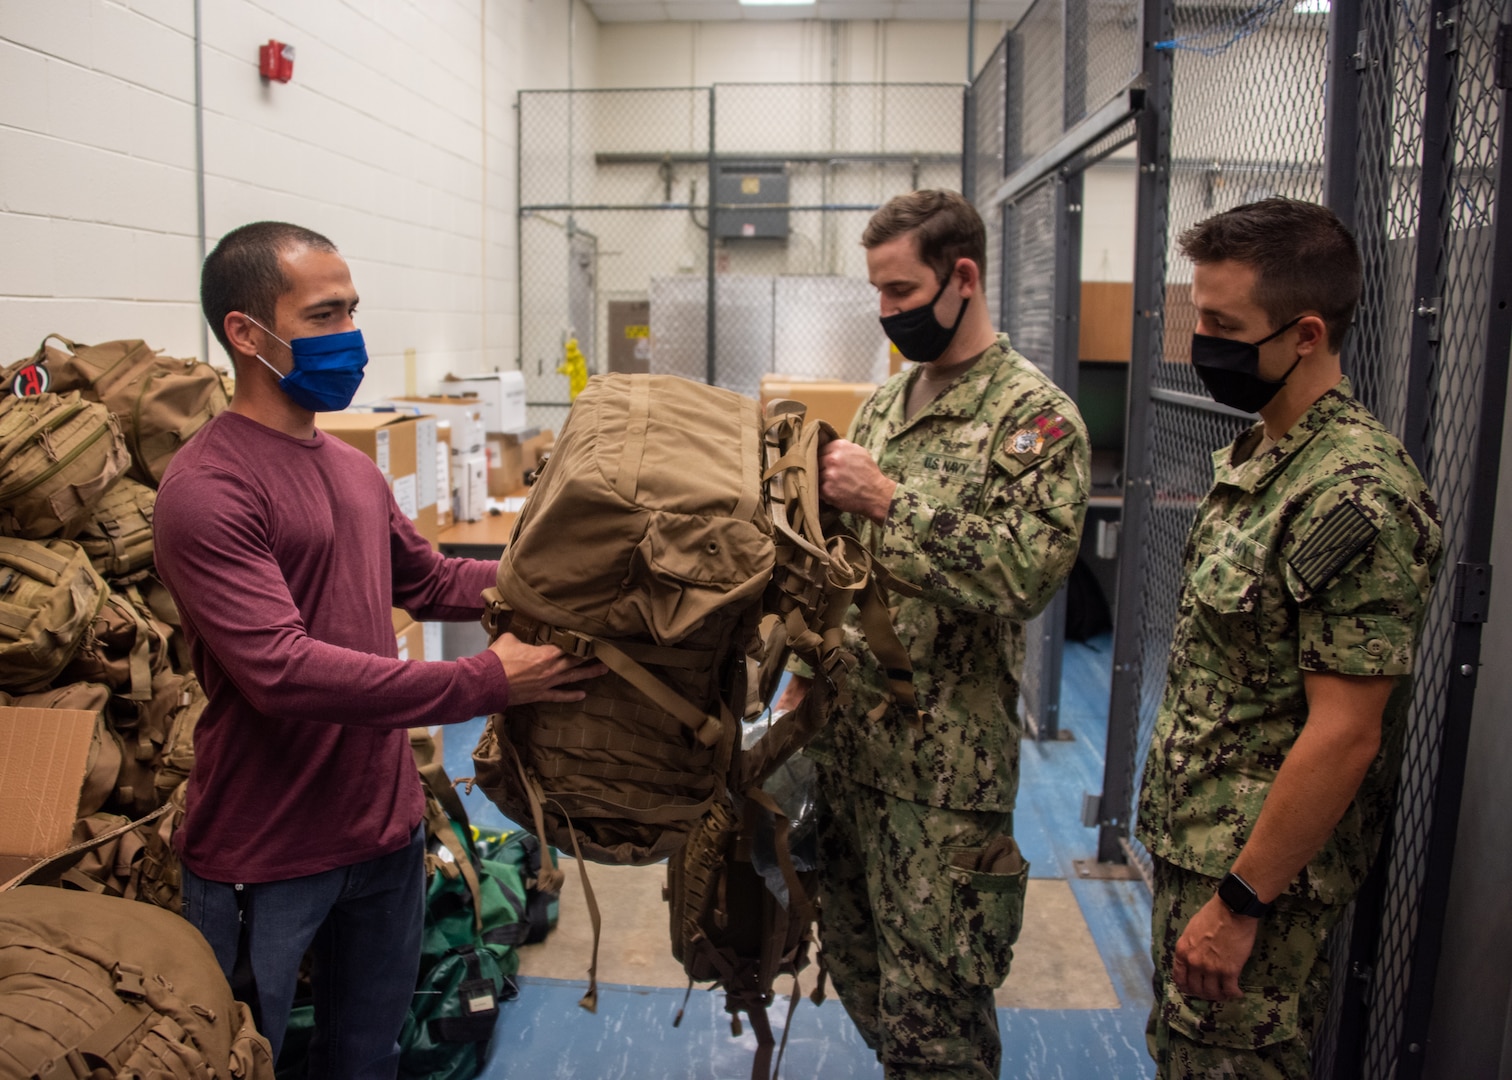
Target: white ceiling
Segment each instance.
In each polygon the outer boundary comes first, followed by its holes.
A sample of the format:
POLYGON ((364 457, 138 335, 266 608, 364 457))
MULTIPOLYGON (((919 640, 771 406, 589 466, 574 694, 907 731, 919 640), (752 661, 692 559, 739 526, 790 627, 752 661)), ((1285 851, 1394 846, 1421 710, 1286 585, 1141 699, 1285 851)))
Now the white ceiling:
MULTIPOLYGON (((969 0, 818 0, 815 4, 748 6, 733 0, 585 0, 600 22, 767 20, 817 19, 826 20, 967 20, 969 0)), ((1027 6, 1027 0, 977 0, 977 19, 983 22, 1016 19, 1027 6)))

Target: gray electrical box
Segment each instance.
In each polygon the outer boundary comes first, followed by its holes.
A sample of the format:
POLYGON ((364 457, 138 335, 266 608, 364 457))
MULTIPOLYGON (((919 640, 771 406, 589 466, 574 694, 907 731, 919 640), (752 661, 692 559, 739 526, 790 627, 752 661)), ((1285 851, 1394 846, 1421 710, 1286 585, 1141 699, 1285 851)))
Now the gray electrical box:
POLYGON ((715 235, 722 239, 786 239, 789 233, 789 184, 784 165, 779 162, 730 162, 718 164, 716 175, 715 201, 720 207, 714 215, 715 235))

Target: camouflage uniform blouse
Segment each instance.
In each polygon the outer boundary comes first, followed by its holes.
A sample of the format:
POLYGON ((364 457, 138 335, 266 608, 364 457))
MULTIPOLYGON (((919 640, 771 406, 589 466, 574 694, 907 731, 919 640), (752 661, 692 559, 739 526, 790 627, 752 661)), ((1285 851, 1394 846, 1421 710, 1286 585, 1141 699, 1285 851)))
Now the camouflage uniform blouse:
POLYGON ((895 626, 912 659, 916 692, 928 715, 922 726, 896 707, 874 722, 866 718, 885 696, 886 680, 851 619, 846 638, 859 663, 852 676, 853 700, 810 745, 810 755, 837 766, 854 780, 911 801, 960 809, 1012 810, 1017 788, 1019 743, 1016 703, 1024 650, 1022 622, 1041 611, 1069 573, 1078 548, 1089 483, 1088 444, 1080 416, 1071 400, 1000 336, 976 364, 908 422, 903 415, 912 372, 893 377, 862 408, 852 426, 852 440, 866 448, 897 487, 885 525, 850 518, 862 541, 896 576, 923 587, 918 598, 889 597, 896 605, 895 626))
MULTIPOLYGON (((1347 379, 1321 397, 1277 444, 1253 457, 1264 431, 1258 424, 1214 456, 1215 483, 1197 513, 1185 550, 1185 585, 1178 609, 1166 689, 1144 774, 1137 834, 1153 854, 1216 879, 1226 873, 1251 832, 1272 782, 1308 718, 1303 673, 1326 672, 1365 676, 1409 676, 1431 586, 1441 559, 1441 536, 1436 507, 1417 469, 1397 439, 1351 396, 1347 379)), ((1287 892, 1331 903, 1344 903, 1355 893, 1373 857, 1389 813, 1411 691, 1409 678, 1401 678, 1384 712, 1381 749, 1338 827, 1287 892)))

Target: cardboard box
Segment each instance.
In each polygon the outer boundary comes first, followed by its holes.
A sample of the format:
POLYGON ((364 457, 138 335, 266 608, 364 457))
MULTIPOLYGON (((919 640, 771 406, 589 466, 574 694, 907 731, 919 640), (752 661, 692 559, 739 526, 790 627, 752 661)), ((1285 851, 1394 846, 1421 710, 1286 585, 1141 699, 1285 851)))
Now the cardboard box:
POLYGON ((88 759, 97 715, 91 711, 0 707, 0 883, 6 882, 38 862, 70 846, 88 766, 88 759))
POLYGON ((436 451, 437 487, 438 496, 437 507, 438 528, 445 529, 454 523, 452 504, 451 454, 449 443, 438 440, 436 451))
MULTIPOLYGON (((443 651, 442 638, 443 623, 438 622, 417 622, 401 609, 393 609, 394 627, 399 659, 405 660, 441 660, 443 651)), ((437 736, 438 747, 440 741, 437 736)))
POLYGON ((526 389, 522 371, 510 370, 463 376, 447 375, 443 381, 442 392, 449 395, 454 394, 474 395, 479 399, 486 432, 490 433, 517 430, 526 426, 526 389))
POLYGON ((827 420, 843 436, 847 431, 857 411, 876 388, 872 383, 852 383, 833 380, 803 380, 788 376, 768 374, 762 377, 760 385, 760 400, 763 410, 770 401, 777 399, 797 400, 808 406, 807 418, 827 420))
POLYGON ((451 453, 451 425, 445 421, 438 421, 437 457, 438 497, 437 508, 438 526, 444 530, 455 523, 454 505, 455 501, 455 484, 451 453))
POLYGON ((485 453, 479 452, 454 458, 454 464, 457 468, 457 498, 454 510, 457 521, 478 521, 485 515, 488 492, 487 473, 487 458, 485 453))
POLYGON ((488 472, 488 494, 497 500, 518 493, 526 487, 526 477, 538 468, 544 456, 554 445, 554 432, 548 429, 529 428, 513 432, 491 433, 487 440, 488 472))
POLYGON ((554 447, 555 436, 553 431, 549 429, 544 429, 534 436, 525 440, 522 449, 522 464, 526 474, 532 473, 539 468, 545 458, 554 447))
POLYGON ((893 344, 888 343, 888 375, 891 376, 910 369, 914 366, 913 362, 906 360, 893 344))
POLYGON ((415 524, 419 532, 434 546, 439 540, 438 497, 434 459, 438 425, 433 417, 420 417, 398 412, 334 412, 315 414, 318 428, 366 453, 376 464, 385 477, 398 505, 415 524), (416 469, 420 461, 427 462, 424 471, 416 469))
POLYGON ((451 425, 451 445, 453 454, 458 455, 484 451, 486 429, 483 420, 483 410, 477 398, 457 397, 396 397, 377 404, 379 408, 392 408, 417 415, 430 415, 451 425))
POLYGON ((515 492, 523 486, 524 466, 522 441, 518 433, 490 433, 487 437, 486 449, 487 463, 487 490, 489 497, 502 498, 515 492))
POLYGON ((399 660, 424 660, 424 642, 422 625, 407 618, 402 628, 396 628, 395 634, 399 660))

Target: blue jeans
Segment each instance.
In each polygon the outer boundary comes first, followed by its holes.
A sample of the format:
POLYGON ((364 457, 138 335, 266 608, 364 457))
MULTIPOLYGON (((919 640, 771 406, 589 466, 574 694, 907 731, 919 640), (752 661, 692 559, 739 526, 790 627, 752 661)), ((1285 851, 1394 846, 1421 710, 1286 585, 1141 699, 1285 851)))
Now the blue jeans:
POLYGON ((398 1039, 417 984, 424 909, 424 831, 418 827, 407 848, 353 865, 290 880, 244 885, 206 881, 183 867, 183 915, 204 934, 229 980, 236 966, 241 932, 238 891, 247 917, 250 963, 255 981, 259 1030, 270 1041, 275 1059, 281 1050, 303 954, 312 949, 315 1022, 307 1076, 356 1080, 393 1080, 399 1063, 398 1039))

